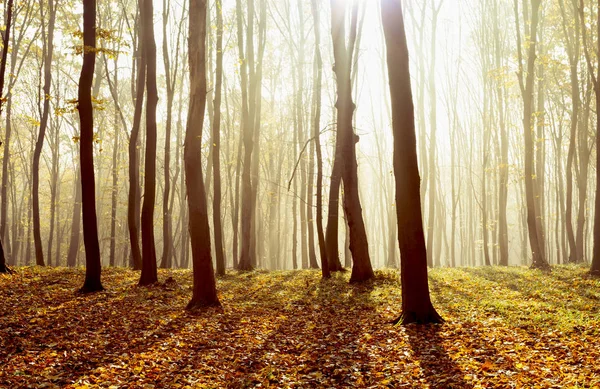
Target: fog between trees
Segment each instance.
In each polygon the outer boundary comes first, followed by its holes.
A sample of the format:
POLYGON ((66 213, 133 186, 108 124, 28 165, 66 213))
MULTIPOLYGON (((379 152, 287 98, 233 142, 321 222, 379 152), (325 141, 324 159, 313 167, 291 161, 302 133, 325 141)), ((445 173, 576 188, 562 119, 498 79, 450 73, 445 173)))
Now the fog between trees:
MULTIPOLYGON (((340 16, 345 50, 335 54, 330 3, 321 1, 219 0, 207 2, 205 57, 195 57, 206 66, 207 84, 202 88, 191 80, 188 16, 197 14, 187 2, 155 1, 149 14, 133 0, 102 1, 97 4, 97 47, 91 92, 94 119, 92 139, 99 249, 102 266, 142 266, 143 259, 164 267, 192 267, 189 221, 192 203, 207 203, 212 259, 219 273, 229 268, 274 270, 321 267, 320 238, 332 270, 352 266, 348 220, 353 227, 364 222, 365 238, 354 248, 356 280, 369 277, 369 268, 400 267, 393 167, 392 113, 380 2, 368 0, 331 2, 346 13, 340 16), (345 75, 356 109, 341 123, 335 106, 345 75), (336 148, 351 158, 337 163, 351 163, 355 145, 357 190, 339 183, 355 179, 336 165, 336 148), (204 188, 197 187, 187 206, 185 175, 202 171, 204 188), (199 117, 189 91, 206 94, 206 115, 199 117), (195 164, 184 165, 185 144, 198 140, 195 164), (340 206, 345 199, 362 208, 360 223, 340 206), (202 123, 201 132, 186 140, 191 125, 202 123), (155 88, 157 98, 155 120, 151 113, 155 88), (154 41, 156 54, 148 56, 154 41)), ((598 3, 585 0, 428 0, 403 2, 410 61, 428 266, 532 265, 545 269, 550 264, 599 260, 593 255, 597 181, 598 3)), ((2 178, 0 230, 7 265, 77 266, 85 263, 81 216, 80 127, 77 107, 84 38, 81 3, 69 0, 27 1, 4 3, 5 25, 11 8, 2 111, 2 178)))

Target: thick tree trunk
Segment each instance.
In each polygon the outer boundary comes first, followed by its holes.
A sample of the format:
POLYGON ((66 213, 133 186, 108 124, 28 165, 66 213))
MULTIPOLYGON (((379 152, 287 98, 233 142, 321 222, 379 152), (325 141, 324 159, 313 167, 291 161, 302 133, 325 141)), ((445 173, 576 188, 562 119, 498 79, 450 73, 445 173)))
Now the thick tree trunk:
MULTIPOLYGON (((336 75, 337 97, 336 107, 338 114, 338 136, 341 136, 341 141, 343 161, 342 177, 344 184, 344 208, 347 215, 350 234, 350 249, 352 253, 353 265, 350 282, 362 282, 371 279, 374 275, 370 261, 367 238, 359 196, 358 183, 358 170, 355 147, 358 137, 354 132, 352 124, 352 119, 355 108, 352 98, 351 75, 351 55, 353 51, 353 42, 356 36, 356 28, 352 27, 350 33, 350 45, 346 48, 344 23, 346 3, 339 0, 331 0, 332 21, 332 35, 335 63, 334 71, 336 75)), ((356 25, 356 11, 354 9, 352 26, 356 25)))
POLYGON ((186 182, 189 214, 189 229, 192 245, 192 254, 194 278, 193 287, 193 296, 185 309, 195 309, 208 306, 220 306, 216 291, 216 287, 211 256, 209 222, 208 218, 207 201, 201 168, 202 164, 202 132, 205 112, 207 87, 206 82, 206 15, 207 11, 206 0, 190 0, 189 5, 190 19, 198 22, 190 22, 189 33, 190 101, 187 126, 186 130, 184 154, 186 182))
POLYGON ((82 194, 83 227, 86 258, 86 275, 84 284, 79 292, 88 293, 104 290, 101 283, 101 267, 95 199, 94 157, 93 153, 94 135, 92 98, 91 91, 95 65, 96 45, 96 0, 83 0, 83 42, 84 48, 83 63, 79 82, 78 101, 78 107, 80 122, 80 158, 82 194))
POLYGON ((408 51, 400 0, 382 0, 382 16, 384 32, 386 41, 390 91, 392 104, 392 116, 394 140, 394 172, 396 179, 396 208, 399 230, 398 238, 401 255, 402 315, 395 321, 403 324, 414 323, 438 323, 443 321, 431 303, 428 286, 427 271, 427 258, 421 211, 420 188, 414 120, 414 109, 410 81, 408 51))
POLYGON ((142 10, 142 25, 143 31, 142 38, 146 60, 146 89, 147 93, 146 114, 146 140, 144 182, 144 196, 141 219, 142 241, 142 270, 139 282, 139 286, 151 285, 158 281, 157 273, 156 252, 154 234, 154 211, 156 200, 156 160, 157 138, 156 110, 158 99, 156 69, 156 46, 154 38, 153 15, 153 0, 144 0, 142 10))

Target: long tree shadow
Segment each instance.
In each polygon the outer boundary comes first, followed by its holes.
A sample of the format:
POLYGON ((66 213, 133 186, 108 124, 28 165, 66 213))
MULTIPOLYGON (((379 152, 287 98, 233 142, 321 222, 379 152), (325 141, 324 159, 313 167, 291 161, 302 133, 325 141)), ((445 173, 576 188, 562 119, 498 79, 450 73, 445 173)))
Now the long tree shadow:
POLYGON ((429 384, 431 388, 450 388, 463 389, 473 388, 473 385, 464 379, 465 374, 447 352, 440 334, 443 325, 420 325, 410 324, 405 327, 405 332, 415 357, 419 360, 419 364, 422 370, 423 379, 429 384))

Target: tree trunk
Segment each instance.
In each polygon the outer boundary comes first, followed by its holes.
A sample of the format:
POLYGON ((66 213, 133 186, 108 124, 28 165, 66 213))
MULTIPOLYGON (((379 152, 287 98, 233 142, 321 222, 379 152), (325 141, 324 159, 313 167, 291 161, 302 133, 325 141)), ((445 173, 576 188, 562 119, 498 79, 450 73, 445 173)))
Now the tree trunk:
POLYGON ((331 0, 331 11, 332 35, 335 63, 334 71, 336 76, 337 96, 336 106, 338 114, 338 136, 341 136, 342 156, 343 160, 342 177, 344 184, 344 208, 347 215, 350 234, 350 249, 352 253, 353 265, 350 282, 362 282, 371 279, 374 275, 369 257, 368 244, 359 196, 358 185, 358 170, 355 147, 358 137, 354 132, 352 124, 352 119, 355 108, 352 98, 351 75, 351 57, 353 50, 353 42, 356 36, 356 26, 357 10, 355 5, 352 17, 352 25, 350 33, 350 45, 346 48, 344 23, 346 3, 339 0, 331 0))
POLYGON ((33 162, 32 175, 33 179, 32 186, 33 214, 33 226, 36 262, 37 265, 44 266, 44 257, 41 238, 40 223, 39 188, 39 168, 41 155, 46 131, 47 127, 50 107, 50 93, 52 78, 51 65, 52 67, 54 29, 56 12, 53 0, 49 0, 47 4, 49 13, 48 30, 46 34, 44 22, 42 20, 42 36, 47 35, 44 41, 44 76, 43 99, 43 109, 40 126, 33 157, 33 162))
MULTIPOLYGON (((244 54, 244 48, 241 0, 236 0, 237 14, 238 39, 242 98, 242 128, 244 152, 242 174, 241 213, 241 249, 240 258, 237 269, 245 271, 252 270, 252 264, 253 260, 251 250, 252 202, 252 192, 251 171, 252 153, 254 144, 253 139, 252 124, 249 119, 248 98, 248 60, 244 54)), ((254 0, 248 0, 248 33, 247 37, 248 42, 247 55, 251 55, 249 48, 253 50, 253 38, 252 34, 254 22, 254 0)))
POLYGON ((399 233, 398 238, 401 255, 402 315, 395 321, 403 324, 414 323, 438 323, 443 321, 431 303, 428 286, 427 271, 427 258, 421 211, 420 188, 414 118, 414 109, 410 81, 408 51, 405 33, 401 4, 399 0, 382 0, 382 18, 387 50, 387 58, 392 109, 392 122, 394 138, 394 172, 396 179, 396 209, 399 233))
POLYGON ((526 205, 527 209, 527 227, 533 262, 531 267, 547 270, 551 269, 544 255, 544 238, 543 231, 540 231, 537 219, 538 215, 536 203, 536 187, 534 183, 534 145, 532 121, 533 113, 533 100, 535 77, 535 70, 538 22, 539 16, 540 0, 531 0, 531 20, 526 22, 531 23, 528 45, 527 67, 525 77, 522 59, 521 37, 518 13, 518 2, 515 0, 515 9, 517 33, 517 42, 519 57, 519 79, 523 100, 523 122, 525 150, 524 172, 526 205))
MULTIPOLYGON (((13 4, 13 0, 8 0, 6 14, 6 27, 3 34, 3 42, 2 55, 0 65, 0 97, 4 96, 3 95, 6 66, 10 37, 10 33, 12 21, 13 4)), ((2 239, 4 239, 4 235, 0 233, 0 273, 7 273, 11 271, 6 265, 6 260, 4 250, 2 243, 2 239)), ((6 172, 3 170, 3 186, 2 190, 3 194, 2 199, 2 218, 5 218, 5 190, 4 183, 6 172)), ((2 105, 4 101, 0 98, 0 113, 1 115, 2 105)), ((6 155, 5 159, 4 163, 6 163, 6 155)))
POLYGON ((67 266, 71 267, 75 267, 77 258, 79 252, 80 236, 81 210, 82 193, 81 192, 81 178, 78 166, 75 185, 75 198, 72 215, 71 234, 68 254, 67 259, 67 266))
POLYGON ((320 21, 317 0, 311 0, 311 9, 314 22, 315 44, 313 76, 314 87, 313 91, 314 111, 313 133, 315 145, 317 171, 316 190, 316 212, 315 216, 316 220, 317 234, 321 260, 322 274, 322 278, 330 278, 329 264, 325 239, 323 228, 322 207, 323 167, 320 134, 321 108, 322 70, 323 64, 320 49, 320 21))
POLYGON ((101 283, 101 267, 95 199, 94 156, 93 146, 94 142, 93 111, 91 90, 94 74, 96 49, 96 0, 83 0, 83 43, 84 47, 83 62, 79 83, 78 98, 78 107, 80 122, 80 158, 82 194, 83 227, 86 258, 86 275, 84 284, 80 290, 81 294, 104 290, 101 283))
MULTIPOLYGON (((593 252, 592 259, 591 274, 595 276, 600 276, 600 153, 597 151, 600 150, 600 136, 596 136, 596 174, 595 203, 594 216, 593 245, 593 252)), ((598 68, 594 83, 594 88, 596 100, 596 128, 597 132, 600 131, 600 68, 598 68)), ((600 34, 600 0, 599 0, 597 6, 597 12, 598 17, 597 24, 598 34, 600 34)), ((597 52, 600 52, 600 38, 597 44, 597 52)), ((588 60, 588 67, 591 67, 591 62, 589 59, 589 55, 585 55, 588 60)), ((583 12, 583 1, 581 4, 581 12, 583 12)))
POLYGON ((142 270, 139 282, 140 286, 150 285, 158 282, 154 232, 154 211, 156 199, 156 160, 157 138, 156 110, 158 99, 156 79, 156 46, 154 38, 153 15, 153 0, 144 0, 141 12, 142 18, 142 38, 144 49, 143 49, 146 60, 146 89, 147 93, 146 114, 146 139, 144 181, 144 199, 142 207, 141 223, 142 235, 142 270))
MULTIPOLYGON (((135 91, 135 107, 132 128, 128 148, 128 168, 129 186, 127 215, 128 227, 131 250, 132 266, 134 270, 142 270, 142 256, 139 244, 140 200, 139 169, 139 155, 138 148, 141 119, 143 107, 144 89, 146 74, 146 61, 144 52, 145 48, 140 36, 138 47, 138 69, 135 91)), ((140 13, 142 12, 143 4, 143 0, 138 0, 140 13)), ((143 19, 141 17, 139 30, 143 31, 143 19)))
POLYGON ((220 147, 221 115, 221 103, 223 72, 223 25, 222 4, 221 0, 216 0, 217 25, 216 56, 216 65, 214 105, 214 113, 212 133, 213 143, 213 169, 214 183, 213 206, 213 219, 217 275, 225 275, 225 258, 223 244, 223 234, 221 212, 221 196, 220 147))
MULTIPOLYGON (((116 264, 115 260, 116 250, 116 234, 117 212, 118 191, 119 167, 119 124, 117 107, 115 103, 115 109, 113 121, 114 130, 114 134, 112 160, 112 179, 111 202, 110 244, 110 255, 109 260, 110 266, 114 267, 116 264)), ((115 85, 115 90, 118 91, 118 72, 115 72, 115 77, 114 81, 115 85)))
POLYGON ((189 5, 190 20, 197 20, 189 23, 189 36, 190 102, 185 140, 184 155, 186 181, 189 215, 189 231, 192 243, 193 277, 193 296, 186 309, 191 310, 208 306, 220 306, 216 291, 216 287, 211 256, 209 222, 208 218, 207 201, 201 168, 202 164, 202 133, 206 101, 207 86, 206 81, 206 15, 207 11, 206 0, 190 0, 189 5))

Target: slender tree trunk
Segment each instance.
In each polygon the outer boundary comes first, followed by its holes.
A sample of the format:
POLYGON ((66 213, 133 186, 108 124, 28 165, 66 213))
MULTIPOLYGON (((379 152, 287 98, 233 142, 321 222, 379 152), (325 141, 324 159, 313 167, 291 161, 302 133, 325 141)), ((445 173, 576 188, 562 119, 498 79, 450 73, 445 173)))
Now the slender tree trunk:
POLYGON ((525 192, 527 211, 527 229, 533 258, 532 267, 542 269, 551 269, 544 255, 544 236, 543 231, 538 231, 539 227, 537 219, 538 215, 536 209, 536 187, 534 183, 534 147, 532 119, 533 115, 533 100, 535 77, 535 70, 538 22, 539 18, 540 0, 532 0, 531 7, 530 34, 528 45, 527 67, 524 75, 520 28, 518 13, 518 2, 515 0, 515 9, 517 33, 517 41, 519 57, 519 79, 523 100, 523 121, 525 148, 524 174, 525 178, 525 192))
POLYGON ((436 57, 437 27, 438 16, 444 0, 441 0, 437 7, 433 0, 431 4, 432 10, 432 27, 431 50, 431 58, 429 64, 429 76, 430 112, 430 129, 428 173, 429 190, 428 207, 427 248, 428 262, 429 266, 440 266, 440 257, 434 257, 433 243, 434 245, 435 208, 437 193, 437 164, 436 160, 437 142, 437 96, 435 67, 436 57))
POLYGON ((215 246, 217 275, 224 275, 226 266, 223 244, 223 234, 221 212, 221 183, 220 156, 221 106, 222 85, 223 77, 223 25, 222 4, 221 0, 216 0, 217 25, 216 54, 216 65, 214 105, 214 113, 212 133, 213 143, 213 169, 214 183, 213 206, 213 219, 215 246))
POLYGON ((44 42, 44 76, 43 99, 43 109, 40 126, 33 157, 33 166, 32 171, 33 181, 32 185, 33 213, 33 226, 36 260, 36 264, 40 266, 44 266, 44 257, 41 238, 39 195, 39 168, 41 155, 46 131, 48 124, 50 105, 50 93, 52 78, 51 66, 52 68, 53 49, 54 29, 56 12, 55 7, 54 0, 47 1, 49 18, 47 35, 44 21, 42 21, 42 36, 46 35, 46 39, 44 42))
MULTIPOLYGON (((139 153, 138 149, 140 129, 143 106, 146 72, 146 61, 144 51, 144 45, 142 37, 140 37, 138 47, 138 70, 135 91, 135 107, 132 128, 128 148, 128 168, 129 186, 127 216, 129 236, 131 250, 132 266, 134 270, 142 270, 142 256, 139 244, 140 200, 139 169, 139 153)), ((143 4, 143 0, 138 0, 138 8, 142 13, 143 4)), ((140 22, 139 30, 143 31, 143 18, 140 18, 140 22)))
POLYGON ((386 40, 389 83, 392 105, 392 122, 394 138, 394 172, 396 179, 396 211, 399 229, 398 238, 401 256, 402 314, 396 321, 403 324, 414 323, 438 323, 443 321, 432 305, 429 294, 427 274, 427 258, 421 211, 420 188, 414 118, 414 110, 410 80, 408 52, 400 0, 382 0, 382 16, 384 32, 386 40))
POLYGON ((81 210, 82 193, 81 188, 81 178, 79 170, 78 166, 75 184, 75 199, 73 207, 71 230, 71 234, 68 254, 67 257, 67 266, 72 267, 76 266, 77 256, 79 252, 80 236, 81 210))
POLYGON ((94 136, 92 96, 91 92, 95 66, 96 44, 96 0, 83 0, 83 42, 84 48, 83 63, 79 82, 78 101, 78 107, 80 122, 80 159, 82 191, 82 204, 84 241, 86 257, 86 275, 84 284, 80 290, 81 294, 104 290, 101 283, 101 266, 95 199, 94 157, 93 152, 94 136))
POLYGON ((314 23, 315 43, 314 62, 313 73, 314 87, 313 91, 314 99, 314 112, 313 133, 315 145, 317 171, 316 190, 316 196, 315 200, 316 204, 316 220, 317 234, 321 260, 322 274, 322 278, 329 278, 330 274, 326 243, 323 229, 322 208, 323 167, 320 134, 321 108, 322 68, 323 65, 320 48, 320 21, 317 0, 311 0, 311 7, 314 23))
MULTIPOLYGON (((593 248, 592 257, 591 274, 595 276, 600 276, 600 153, 597 151, 600 150, 600 136, 596 136, 596 176, 595 199, 594 219, 593 240, 593 248)), ((593 78, 594 89, 596 100, 596 128, 597 132, 600 131, 600 67, 598 67, 596 77, 592 76, 593 78)), ((600 0, 597 2, 597 33, 600 34, 600 0)), ((586 49, 586 59, 592 75, 594 74, 589 53, 586 49)), ((580 1, 580 11, 583 18, 583 0, 580 1)), ((600 38, 597 42, 597 52, 600 52, 600 38)))
POLYGON ((186 182, 186 188, 189 212, 189 229, 192 245, 193 270, 194 274, 193 285, 193 296, 186 309, 195 309, 207 306, 220 306, 216 291, 216 287, 211 256, 209 223, 208 216, 207 202, 201 168, 202 164, 202 132, 205 112, 207 87, 206 78, 206 15, 207 11, 206 0, 189 0, 189 7, 190 20, 189 27, 189 38, 190 96, 190 103, 186 130, 184 154, 186 182))
MULTIPOLYGON (((244 54, 244 48, 241 0, 236 0, 237 10, 238 43, 239 49, 240 68, 242 96, 242 128, 244 152, 242 176, 241 211, 241 249, 240 258, 237 269, 246 271, 251 270, 253 261, 251 250, 251 241, 252 237, 251 233, 252 219, 252 190, 251 173, 252 153, 254 144, 253 139, 253 127, 249 118, 248 99, 248 75, 249 61, 244 54)), ((246 37, 248 41, 247 54, 249 56, 253 55, 253 34, 252 34, 254 22, 254 0, 248 0, 248 32, 246 37)), ((252 93, 249 97, 253 98, 252 93)))
POLYGON ((156 46, 154 38, 153 13, 153 0, 144 0, 142 10, 142 24, 143 32, 142 37, 146 62, 146 89, 147 93, 146 114, 146 140, 144 182, 144 199, 142 207, 141 223, 142 235, 142 270, 139 282, 141 286, 154 284, 158 281, 154 232, 154 211, 156 199, 156 160, 157 138, 156 110, 158 99, 156 79, 156 46))
MULTIPOLYGON (((2 110, 4 86, 5 75, 8 51, 10 39, 10 33, 12 25, 13 0, 8 0, 6 4, 6 20, 5 25, 6 27, 3 33, 3 40, 2 55, 0 65, 0 115, 2 110)), ((7 266, 2 240, 4 239, 4 234, 0 232, 0 273, 8 273, 12 271, 7 266)), ((5 222, 6 206, 6 191, 5 182, 7 173, 3 166, 2 191, 2 218, 5 222)), ((6 150, 3 163, 7 164, 6 150)), ((5 228, 5 224, 3 223, 3 228, 5 228)), ((6 149, 8 149, 7 144, 6 149)))
MULTIPOLYGON (((114 123, 114 134, 112 160, 112 179, 111 202, 110 247, 110 256, 109 260, 110 266, 114 267, 116 264, 116 234, 117 212, 118 191, 119 167, 119 124, 117 108, 115 104, 115 109, 113 121, 114 123)), ((118 90, 118 72, 115 72, 115 90, 118 90)))

